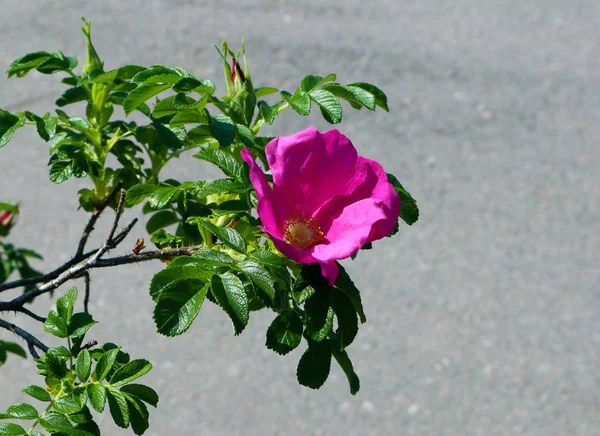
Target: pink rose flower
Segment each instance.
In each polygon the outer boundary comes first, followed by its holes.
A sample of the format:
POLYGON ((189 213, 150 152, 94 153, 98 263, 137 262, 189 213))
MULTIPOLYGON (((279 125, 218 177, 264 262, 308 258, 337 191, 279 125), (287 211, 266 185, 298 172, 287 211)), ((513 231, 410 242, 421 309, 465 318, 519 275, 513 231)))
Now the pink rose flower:
POLYGON ((322 134, 311 127, 293 135, 274 139, 266 147, 266 155, 273 178, 273 187, 269 185, 264 173, 254 160, 249 149, 244 149, 240 155, 250 166, 250 179, 256 191, 258 201, 257 212, 263 224, 262 228, 271 238, 276 248, 292 260, 302 264, 319 263, 324 277, 328 279, 329 285, 333 286, 339 273, 335 260, 348 258, 354 254, 365 244, 382 238, 392 232, 400 212, 400 199, 393 187, 388 181, 385 171, 378 162, 359 156, 351 141, 337 130, 331 130, 322 134))
MULTIPOLYGON (((7 211, 0 212, 0 236, 6 236, 14 224, 15 222, 17 212, 6 210, 7 211)), ((17 211, 19 206, 17 205, 17 211)))

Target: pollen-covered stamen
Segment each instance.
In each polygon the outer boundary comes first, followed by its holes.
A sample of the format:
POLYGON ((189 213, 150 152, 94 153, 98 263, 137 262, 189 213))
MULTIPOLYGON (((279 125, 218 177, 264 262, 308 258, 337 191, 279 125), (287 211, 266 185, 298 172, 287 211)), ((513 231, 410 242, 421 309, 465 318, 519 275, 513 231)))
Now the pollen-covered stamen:
POLYGON ((298 213, 294 213, 286 220, 285 229, 284 240, 291 245, 304 249, 312 247, 324 241, 325 239, 323 232, 318 224, 317 218, 309 217, 305 217, 298 213))

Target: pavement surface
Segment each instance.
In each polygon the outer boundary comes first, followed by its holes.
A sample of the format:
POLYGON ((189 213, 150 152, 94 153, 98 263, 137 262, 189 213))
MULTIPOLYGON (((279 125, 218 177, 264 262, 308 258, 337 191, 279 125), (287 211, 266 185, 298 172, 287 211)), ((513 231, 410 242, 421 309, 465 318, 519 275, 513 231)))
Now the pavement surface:
MULTIPOLYGON (((422 219, 346 265, 362 292, 368 321, 349 350, 363 385, 357 397, 350 396, 344 375, 336 366, 324 387, 316 392, 297 385, 295 370, 301 349, 283 358, 264 348, 264 335, 272 316, 267 313, 252 314, 251 324, 240 337, 232 337, 229 319, 214 305, 206 305, 188 333, 172 340, 155 334, 147 285, 158 263, 93 272, 92 312, 101 325, 95 328, 98 341, 118 340, 133 357, 148 357, 156 367, 144 380, 158 391, 162 400, 152 413, 149 435, 471 435, 600 436, 600 147, 600 3, 596 1, 469 0, 277 1, 171 1, 107 0, 100 2, 3 0, 1 16, 0 63, 3 70, 19 55, 42 49, 84 57, 80 15, 92 20, 94 41, 108 69, 127 63, 181 66, 197 76, 216 78, 222 92, 220 61, 211 44, 227 39, 235 47, 244 35, 255 84, 294 90, 303 75, 337 73, 339 82, 368 81, 387 91, 391 113, 354 112, 348 105, 340 129, 351 138, 362 154, 380 161, 399 178, 418 201, 422 219)), ((21 201, 23 214, 11 238, 15 244, 36 249, 46 257, 39 267, 47 270, 71 257, 87 216, 77 209, 76 191, 86 184, 71 180, 57 187, 47 180, 47 146, 30 130, 22 129, 0 153, 0 199, 21 201)), ((41 113, 51 109, 62 88, 56 77, 34 74, 24 79, 0 80, 0 107, 13 111, 28 109, 41 113)), ((18 391, 26 384, 40 382, 31 361, 13 358, 0 370, 0 410, 26 397, 18 391)), ((183 181, 218 177, 215 170, 185 157, 167 168, 168 174, 183 181)), ((305 119, 287 112, 272 134, 289 134, 313 124, 322 130, 328 127, 318 113, 305 119)), ((106 435, 132 434, 117 429, 106 414, 99 419, 106 435)), ((92 243, 99 243, 111 217, 105 216, 92 243)), ((145 230, 140 224, 128 239, 130 246, 145 230)), ((42 297, 33 307, 47 311, 50 302, 42 297)), ((9 315, 34 331, 40 326, 9 315)))

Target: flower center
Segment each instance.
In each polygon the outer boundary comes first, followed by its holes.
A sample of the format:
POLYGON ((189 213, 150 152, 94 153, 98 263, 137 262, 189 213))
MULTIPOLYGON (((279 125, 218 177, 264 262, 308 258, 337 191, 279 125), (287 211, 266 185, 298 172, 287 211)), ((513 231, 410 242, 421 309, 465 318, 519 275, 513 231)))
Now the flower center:
POLYGON ((312 247, 325 240, 324 234, 320 227, 316 218, 309 217, 305 217, 294 212, 286 222, 285 229, 284 240, 291 245, 304 249, 312 247))

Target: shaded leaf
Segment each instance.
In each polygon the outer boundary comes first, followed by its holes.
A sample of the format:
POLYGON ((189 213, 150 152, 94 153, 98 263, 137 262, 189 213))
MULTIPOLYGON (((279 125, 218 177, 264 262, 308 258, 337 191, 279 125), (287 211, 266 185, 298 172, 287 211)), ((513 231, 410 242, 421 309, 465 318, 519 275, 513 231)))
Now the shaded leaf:
POLYGON ((266 347, 282 355, 286 354, 295 349, 300 343, 302 338, 303 326, 302 321, 297 313, 290 310, 286 310, 278 315, 271 324, 267 330, 266 339, 266 347))
POLYGON ((325 342, 309 342, 309 347, 302 356, 297 367, 297 378, 299 383, 304 386, 314 389, 320 388, 325 382, 330 372, 331 358, 331 351, 329 345, 325 342))

